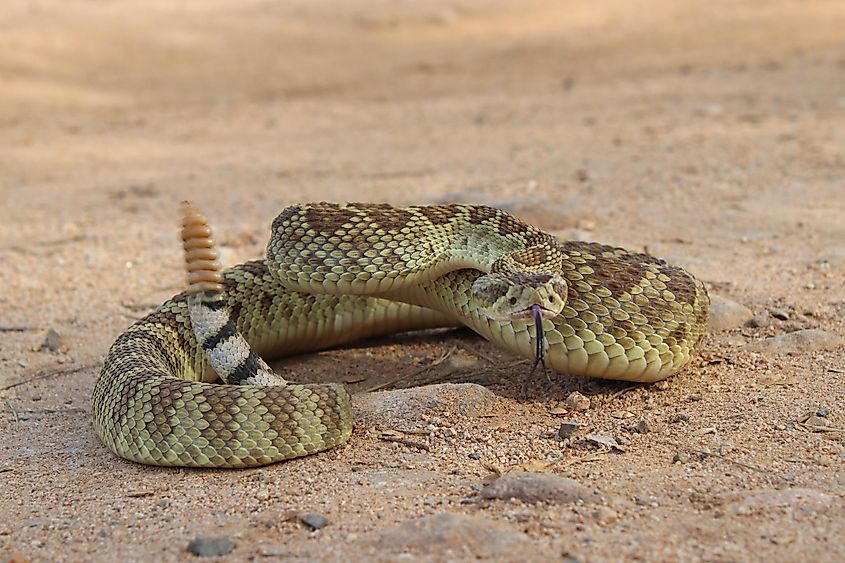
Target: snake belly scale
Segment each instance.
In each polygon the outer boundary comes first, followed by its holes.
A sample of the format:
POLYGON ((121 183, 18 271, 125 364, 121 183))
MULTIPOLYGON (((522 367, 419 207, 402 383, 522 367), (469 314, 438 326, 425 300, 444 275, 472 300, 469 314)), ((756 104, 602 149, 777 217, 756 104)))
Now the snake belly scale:
MULTIPOLYGON (((351 400, 343 384, 291 384, 273 372, 262 360, 331 347, 363 338, 414 329, 464 325, 519 356, 534 358, 538 341, 551 368, 564 373, 634 381, 658 381, 676 373, 689 363, 708 323, 709 298, 703 284, 687 272, 651 256, 595 243, 562 241, 495 208, 473 205, 411 206, 321 203, 287 207, 274 221, 266 259, 233 267, 212 280, 195 271, 189 290, 170 299, 118 337, 108 353, 92 397, 94 429, 105 445, 123 458, 152 465, 212 467, 258 466, 321 451, 347 441, 352 429, 351 400)), ((185 226, 200 242, 185 250, 201 270, 215 271, 213 244, 202 220, 185 226)))

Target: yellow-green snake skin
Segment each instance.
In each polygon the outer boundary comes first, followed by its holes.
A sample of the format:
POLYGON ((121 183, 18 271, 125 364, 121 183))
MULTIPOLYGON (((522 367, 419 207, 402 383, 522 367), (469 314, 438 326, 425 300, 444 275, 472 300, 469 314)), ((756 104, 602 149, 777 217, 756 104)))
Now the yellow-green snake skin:
POLYGON ((362 338, 413 329, 465 325, 501 347, 525 358, 535 358, 536 326, 528 317, 499 318, 497 306, 523 308, 522 298, 558 301, 543 311, 545 362, 558 372, 643 382, 665 379, 688 364, 708 322, 709 299, 703 284, 685 271, 653 257, 594 243, 560 241, 496 208, 472 205, 396 207, 384 204, 319 204, 296 205, 285 210, 274 221, 266 259, 227 269, 221 301, 212 307, 208 330, 198 343, 187 294, 176 295, 120 335, 109 351, 92 396, 94 429, 105 445, 117 455, 141 463, 166 466, 241 467, 262 465, 321 451, 344 442, 352 432, 350 397, 342 384, 287 384, 273 373, 261 380, 261 359, 327 348, 362 338), (207 358, 213 347, 232 368, 224 380, 242 384, 222 384, 207 358), (252 348, 246 352, 226 350, 226 343, 240 337, 252 348), (512 288, 526 277, 538 287, 512 288))

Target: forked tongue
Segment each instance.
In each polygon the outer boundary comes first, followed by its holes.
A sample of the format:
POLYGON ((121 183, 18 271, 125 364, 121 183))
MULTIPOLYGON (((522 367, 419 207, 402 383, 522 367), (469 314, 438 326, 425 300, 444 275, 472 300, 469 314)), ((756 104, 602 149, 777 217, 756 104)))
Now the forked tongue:
POLYGON ((542 311, 540 305, 534 304, 531 309, 535 325, 536 341, 535 360, 531 370, 533 372, 536 368, 538 364, 542 364, 545 374, 544 349, 544 332, 542 323, 543 321, 542 311))

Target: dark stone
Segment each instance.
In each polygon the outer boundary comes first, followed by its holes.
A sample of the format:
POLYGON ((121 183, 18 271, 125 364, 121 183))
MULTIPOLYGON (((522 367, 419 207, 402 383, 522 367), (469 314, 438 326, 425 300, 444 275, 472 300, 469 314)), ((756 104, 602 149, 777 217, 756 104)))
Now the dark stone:
POLYGON ((43 341, 39 348, 39 352, 58 352, 62 345, 62 339, 58 332, 51 328, 47 332, 43 341))
POLYGON ((324 516, 317 514, 306 514, 301 517, 302 522, 313 530, 318 530, 324 527, 328 524, 328 520, 324 516))
POLYGON ((770 315, 776 319, 784 321, 788 320, 790 317, 788 312, 782 309, 776 308, 770 308, 768 311, 770 315))
POLYGON ((581 427, 580 423, 573 421, 563 421, 560 425, 558 432, 558 436, 562 439, 566 439, 572 437, 581 427))
POLYGON ((202 557, 210 557, 226 555, 232 552, 235 548, 235 544, 234 540, 228 537, 198 537, 190 542, 187 547, 187 550, 194 555, 202 557))
POLYGON ((686 412, 680 412, 673 415, 670 419, 670 423, 676 423, 689 421, 690 417, 686 412))
POLYGON ((642 434, 649 433, 651 429, 650 425, 646 419, 640 419, 631 427, 631 431, 642 434))

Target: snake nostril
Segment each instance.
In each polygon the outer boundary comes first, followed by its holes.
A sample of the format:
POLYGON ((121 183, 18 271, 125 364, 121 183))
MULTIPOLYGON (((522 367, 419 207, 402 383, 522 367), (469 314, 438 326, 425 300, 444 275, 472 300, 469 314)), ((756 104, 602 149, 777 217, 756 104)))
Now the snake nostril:
POLYGON ((516 305, 517 301, 517 298, 515 297, 511 297, 509 300, 510 305, 516 305))

